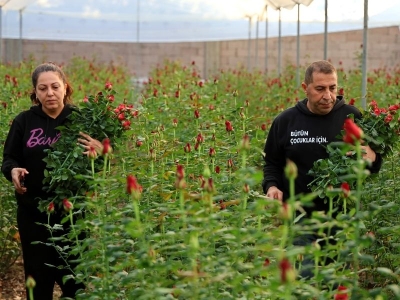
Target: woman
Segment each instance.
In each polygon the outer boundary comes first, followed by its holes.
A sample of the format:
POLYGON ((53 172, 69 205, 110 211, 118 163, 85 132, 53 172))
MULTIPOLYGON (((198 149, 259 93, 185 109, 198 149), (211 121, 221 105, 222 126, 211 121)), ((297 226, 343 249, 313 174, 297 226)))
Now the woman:
MULTIPOLYGON (((49 215, 45 212, 41 212, 38 208, 39 200, 49 199, 50 195, 42 190, 43 186, 44 172, 46 164, 43 160, 46 155, 44 150, 48 148, 60 138, 60 133, 56 128, 64 123, 71 112, 72 101, 71 97, 73 90, 61 68, 52 63, 45 63, 36 67, 32 75, 33 90, 30 97, 34 104, 30 109, 19 114, 13 121, 4 146, 2 171, 6 178, 13 183, 18 206, 17 215, 17 222, 21 240, 24 264, 25 278, 32 276, 36 283, 33 293, 35 300, 52 300, 55 281, 59 285, 63 293, 63 297, 75 298, 76 292, 85 286, 68 279, 64 284, 62 278, 67 275, 73 275, 73 264, 64 261, 53 246, 44 245, 49 242, 51 234, 47 227, 39 224, 61 224, 61 219, 65 216, 62 211, 56 211, 49 215), (58 268, 60 265, 67 268, 58 268)), ((92 147, 101 152, 102 144, 84 133, 78 141, 86 150, 85 155, 92 147)))

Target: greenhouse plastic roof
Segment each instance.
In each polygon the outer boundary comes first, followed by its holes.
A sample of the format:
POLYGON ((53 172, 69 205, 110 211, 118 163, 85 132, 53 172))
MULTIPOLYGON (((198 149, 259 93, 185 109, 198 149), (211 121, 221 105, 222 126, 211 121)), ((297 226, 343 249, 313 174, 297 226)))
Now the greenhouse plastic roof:
POLYGON ((20 10, 25 8, 37 1, 35 0, 0 0, 0 5, 3 9, 14 10, 20 10))
POLYGON ((295 5, 299 4, 307 6, 310 5, 313 0, 265 0, 267 5, 273 8, 274 9, 283 9, 281 8, 288 9, 292 9, 295 5))
MULTIPOLYGON (((152 42, 194 41, 213 40, 244 39, 248 38, 248 22, 250 16, 252 24, 268 19, 269 25, 268 37, 278 36, 278 14, 282 19, 282 35, 296 35, 297 19, 297 9, 293 9, 298 3, 300 11, 301 34, 323 33, 324 27, 324 18, 325 0, 319 0, 128 0, 0 0, 2 15, 1 31, 4 38, 20 38, 22 33, 22 38, 37 39, 91 41, 152 42), (19 30, 20 22, 23 28, 19 30)), ((329 31, 337 31, 359 29, 363 28, 363 0, 328 0, 329 31)), ((383 26, 400 25, 400 0, 369 0, 369 24, 376 27, 383 26)), ((259 36, 266 36, 265 26, 259 26, 259 36)))

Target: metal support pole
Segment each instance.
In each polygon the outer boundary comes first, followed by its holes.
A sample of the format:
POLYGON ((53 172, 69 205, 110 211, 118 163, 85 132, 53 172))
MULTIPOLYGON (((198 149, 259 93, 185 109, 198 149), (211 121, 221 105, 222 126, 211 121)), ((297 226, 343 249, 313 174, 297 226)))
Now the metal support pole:
POLYGON ((364 18, 363 39, 363 46, 362 67, 362 109, 366 109, 367 87, 367 56, 368 50, 367 52, 368 34, 368 0, 364 0, 364 18))
POLYGON ((297 19, 297 49, 296 62, 297 66, 296 71, 296 78, 297 88, 300 87, 300 4, 297 4, 298 8, 297 19))
POLYGON ((204 71, 203 70, 204 78, 207 79, 208 77, 208 42, 206 41, 204 41, 204 71))
POLYGON ((4 63, 3 62, 3 45, 2 28, 3 30, 2 23, 2 10, 3 6, 7 4, 10 0, 7 0, 9 1, 5 1, 1 6, 0 4, 0 64, 4 63))
POLYGON ((247 68, 250 73, 251 65, 251 33, 251 24, 252 16, 247 16, 249 20, 248 31, 248 49, 247 68))
POLYGON ((268 73, 268 17, 267 10, 268 6, 266 4, 265 8, 266 20, 266 29, 265 46, 265 74, 267 77, 268 73))
POLYGON ((3 56, 2 49, 3 42, 2 35, 2 28, 3 30, 2 25, 2 6, 0 6, 0 63, 1 65, 3 61, 2 56, 3 56))
POLYGON ((18 61, 21 62, 23 61, 23 56, 22 41, 23 29, 22 30, 23 23, 23 19, 22 21, 23 15, 23 9, 20 9, 19 12, 19 33, 18 50, 18 61))
POLYGON ((140 45, 140 0, 137 0, 137 22, 136 35, 137 53, 136 55, 137 59, 137 68, 136 73, 138 77, 140 74, 141 57, 140 52, 141 52, 140 45))
POLYGON ((281 75, 281 43, 281 8, 278 9, 279 13, 279 28, 278 45, 278 77, 282 76, 281 75))
POLYGON ((257 67, 258 67, 258 47, 259 31, 259 22, 260 16, 257 15, 256 30, 255 47, 255 62, 254 66, 257 67))
POLYGON ((325 16, 324 33, 324 60, 327 60, 327 41, 328 27, 327 29, 328 23, 328 0, 325 0, 325 16))

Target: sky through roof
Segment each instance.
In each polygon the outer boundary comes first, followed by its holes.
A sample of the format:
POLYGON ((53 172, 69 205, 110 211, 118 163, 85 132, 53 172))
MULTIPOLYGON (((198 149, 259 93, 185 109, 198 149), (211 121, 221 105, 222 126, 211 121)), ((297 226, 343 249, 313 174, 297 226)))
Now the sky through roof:
MULTIPOLYGON (((296 35, 297 21, 297 9, 286 9, 294 6, 293 1, 306 4, 300 6, 301 34, 322 33, 324 29, 324 18, 325 0, 319 0, 184 0, 42 0, 0 0, 2 8, 2 36, 6 38, 17 38, 22 34, 19 30, 20 16, 23 24, 22 37, 30 39, 75 40, 87 41, 160 42, 212 40, 244 39, 248 37, 249 16, 252 16, 252 35, 254 36, 258 19, 260 37, 266 35, 265 26, 261 25, 268 16, 269 27, 268 37, 278 36, 278 11, 272 9, 281 7, 282 35, 296 35), (265 4, 269 5, 269 9, 265 13, 265 4)), ((329 31, 336 31, 362 29, 363 21, 363 0, 328 0, 328 9, 329 31)), ((373 27, 395 25, 400 25, 400 0, 369 0, 369 24, 373 27)))

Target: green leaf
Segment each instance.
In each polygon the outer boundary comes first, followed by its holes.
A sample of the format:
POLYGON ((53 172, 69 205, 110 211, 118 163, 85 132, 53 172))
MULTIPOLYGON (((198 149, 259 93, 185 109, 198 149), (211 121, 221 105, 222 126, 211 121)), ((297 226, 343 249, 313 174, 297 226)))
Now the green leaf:
POLYGON ((377 272, 383 275, 390 276, 388 277, 393 277, 397 278, 396 274, 392 273, 394 272, 388 268, 384 267, 377 267, 377 272))

